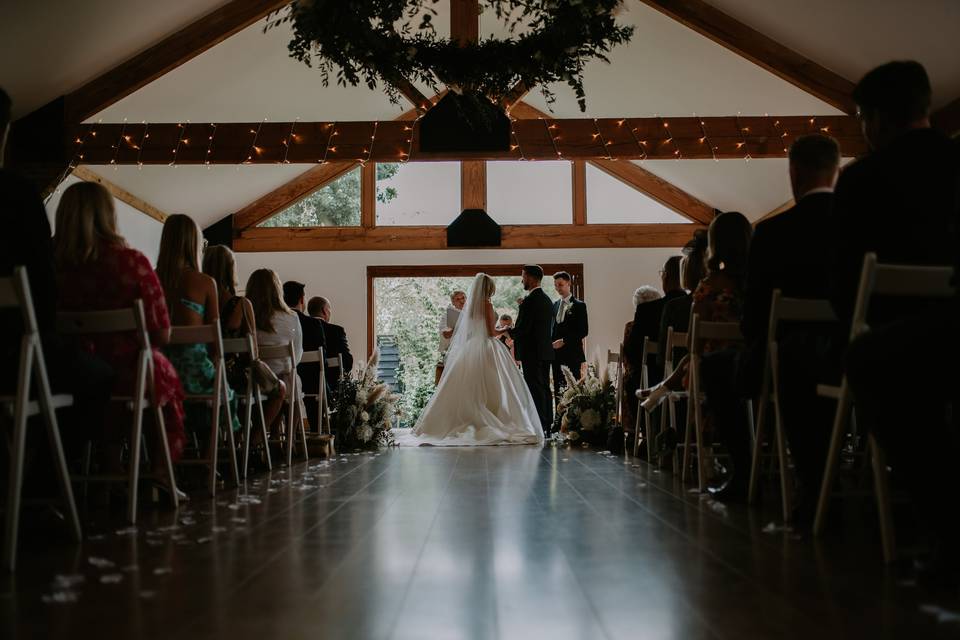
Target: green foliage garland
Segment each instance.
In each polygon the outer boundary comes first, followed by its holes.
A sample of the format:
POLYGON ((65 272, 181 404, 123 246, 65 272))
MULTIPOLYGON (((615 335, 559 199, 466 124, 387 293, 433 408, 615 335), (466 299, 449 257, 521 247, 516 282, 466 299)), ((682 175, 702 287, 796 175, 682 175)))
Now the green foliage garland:
POLYGON ((634 27, 616 24, 615 14, 623 0, 483 0, 481 10, 489 8, 508 25, 509 36, 505 39, 487 39, 466 46, 437 36, 433 24, 436 0, 296 0, 269 27, 292 21, 294 35, 288 46, 291 57, 321 70, 324 87, 335 74, 337 84, 356 86, 363 82, 372 90, 381 82, 394 102, 400 101, 394 83, 401 80, 422 82, 436 91, 440 82, 458 93, 477 92, 499 102, 520 80, 530 87, 539 86, 549 103, 554 99, 548 88, 549 83, 564 82, 574 90, 581 111, 586 110, 582 74, 585 63, 593 58, 608 62, 607 54, 614 46, 630 41, 634 27), (419 25, 412 23, 420 15, 419 25))

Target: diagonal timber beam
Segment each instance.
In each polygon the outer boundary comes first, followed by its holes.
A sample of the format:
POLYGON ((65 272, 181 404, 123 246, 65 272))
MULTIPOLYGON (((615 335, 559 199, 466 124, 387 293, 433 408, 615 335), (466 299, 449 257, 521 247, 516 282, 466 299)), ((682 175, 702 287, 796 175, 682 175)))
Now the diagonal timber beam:
POLYGON ((855 106, 852 97, 854 84, 848 80, 759 32, 701 0, 640 0, 645 4, 657 10, 818 98, 847 114, 854 114, 855 106))
POLYGON ((233 0, 164 39, 72 92, 66 96, 68 122, 80 122, 92 116, 270 14, 288 4, 290 0, 233 0))
POLYGON ((82 180, 89 182, 95 182, 103 186, 117 199, 129 205, 140 212, 161 223, 167 219, 168 214, 163 211, 108 180, 99 174, 84 166, 74 167, 72 174, 82 180))

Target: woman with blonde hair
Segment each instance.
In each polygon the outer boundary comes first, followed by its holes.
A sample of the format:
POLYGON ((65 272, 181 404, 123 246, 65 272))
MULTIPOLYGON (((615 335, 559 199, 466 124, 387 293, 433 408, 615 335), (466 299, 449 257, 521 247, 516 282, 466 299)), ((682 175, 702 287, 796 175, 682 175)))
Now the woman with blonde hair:
MULTIPOLYGON (((60 311, 98 311, 132 307, 139 298, 143 304, 152 350, 154 369, 154 398, 162 408, 170 453, 174 461, 180 457, 184 444, 183 413, 183 391, 175 369, 158 348, 169 342, 170 322, 162 287, 148 259, 140 252, 129 247, 118 231, 112 196, 101 184, 81 182, 68 187, 63 194, 56 213, 54 246, 60 311)), ((139 345, 135 335, 127 332, 84 336, 79 347, 106 360, 116 371, 114 390, 115 395, 132 395, 139 345)), ((105 428, 104 438, 107 444, 106 466, 116 472, 120 466, 120 444, 130 417, 112 416, 105 428)), ((162 468, 163 455, 153 455, 152 459, 156 472, 162 468)))
POLYGON ((408 444, 448 446, 502 445, 513 444, 540 444, 544 437, 536 405, 530 391, 507 348, 498 338, 510 329, 496 327, 497 316, 491 301, 496 289, 494 279, 480 272, 476 277, 452 337, 442 377, 433 396, 418 420, 408 444))
MULTIPOLYGON (((165 293, 168 307, 174 326, 195 326, 219 323, 219 303, 216 284, 212 278, 200 271, 200 260, 202 235, 196 223, 186 215, 176 214, 168 217, 164 223, 157 265, 157 274, 165 293)), ((213 392, 216 373, 205 344, 178 344, 168 346, 163 350, 177 370, 184 390, 191 395, 208 395, 213 392)), ((187 406, 187 423, 196 430, 210 430, 210 413, 203 404, 192 403, 187 406)), ((228 389, 233 430, 238 430, 240 426, 236 408, 236 400, 232 389, 228 389)))

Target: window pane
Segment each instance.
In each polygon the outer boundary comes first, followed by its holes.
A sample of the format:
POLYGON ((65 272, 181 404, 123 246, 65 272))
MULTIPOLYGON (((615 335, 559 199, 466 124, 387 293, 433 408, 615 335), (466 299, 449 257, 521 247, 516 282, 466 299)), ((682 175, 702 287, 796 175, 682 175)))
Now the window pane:
POLYGON ((357 167, 260 224, 261 227, 354 227, 360 225, 360 168, 357 167))
POLYGON ((376 223, 383 226, 400 225, 449 225, 461 211, 460 186, 460 162, 412 162, 408 163, 377 163, 377 186, 376 223))
POLYGON ((588 163, 586 175, 587 209, 587 222, 597 224, 646 223, 689 223, 690 221, 632 187, 596 168, 588 163))
POLYGON ((571 163, 567 161, 492 161, 487 163, 487 211, 500 225, 517 224, 566 224, 572 222, 572 174, 571 163))

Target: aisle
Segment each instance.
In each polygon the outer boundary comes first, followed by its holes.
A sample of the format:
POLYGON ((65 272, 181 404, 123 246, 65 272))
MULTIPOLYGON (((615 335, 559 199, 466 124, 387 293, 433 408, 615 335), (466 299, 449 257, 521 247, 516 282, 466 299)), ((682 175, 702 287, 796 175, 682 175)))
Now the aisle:
POLYGON ((404 449, 342 457, 330 463, 313 462, 252 481, 245 497, 226 491, 215 502, 196 500, 178 515, 149 512, 135 532, 120 526, 92 534, 81 550, 45 552, 41 541, 28 542, 16 580, 4 583, 0 605, 2 637, 191 638, 265 639, 332 638, 498 638, 532 640, 539 638, 814 638, 938 637, 958 630, 917 612, 909 590, 884 577, 872 550, 824 549, 763 530, 763 519, 672 489, 670 475, 599 453, 534 447, 404 449), (46 597, 77 602, 44 603, 46 597))

